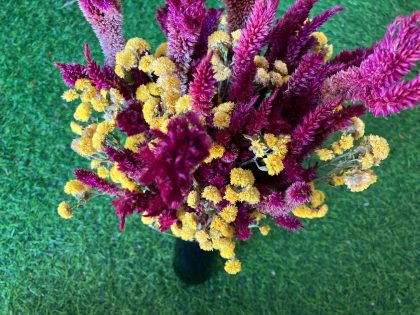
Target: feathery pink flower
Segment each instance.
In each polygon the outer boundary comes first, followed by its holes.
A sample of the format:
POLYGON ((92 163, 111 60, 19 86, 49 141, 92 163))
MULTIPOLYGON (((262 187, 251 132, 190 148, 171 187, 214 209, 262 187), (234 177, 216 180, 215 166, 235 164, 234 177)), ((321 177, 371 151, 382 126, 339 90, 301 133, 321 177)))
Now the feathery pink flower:
POLYGON ((85 17, 92 27, 99 41, 105 57, 105 63, 111 66, 115 66, 115 59, 116 53, 124 48, 125 42, 122 33, 122 25, 121 2, 118 0, 79 0, 79 5, 85 17))
POLYGON ((121 193, 120 189, 116 185, 111 183, 104 179, 100 178, 97 174, 92 171, 83 169, 77 169, 73 172, 77 179, 86 185, 91 187, 94 189, 98 190, 111 196, 119 196, 121 193))
POLYGON ((228 30, 232 32, 238 29, 242 29, 245 25, 248 18, 255 4, 256 0, 222 0, 225 4, 227 8, 228 30))

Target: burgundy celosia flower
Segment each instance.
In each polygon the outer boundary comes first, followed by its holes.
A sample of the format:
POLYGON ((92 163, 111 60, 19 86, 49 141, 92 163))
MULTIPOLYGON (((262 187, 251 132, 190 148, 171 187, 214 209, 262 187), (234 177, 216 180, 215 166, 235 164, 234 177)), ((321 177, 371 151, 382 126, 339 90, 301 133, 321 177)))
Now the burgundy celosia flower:
POLYGON ((232 80, 230 88, 229 96, 232 101, 239 102, 247 102, 254 92, 253 83, 256 71, 255 64, 253 60, 255 56, 260 53, 262 49, 268 42, 268 36, 270 33, 270 28, 275 18, 276 11, 278 4, 278 0, 256 0, 255 5, 244 29, 242 30, 240 38, 234 50, 234 59, 232 80))
POLYGON ((145 131, 149 128, 147 124, 144 120, 142 110, 142 105, 136 102, 131 104, 124 110, 120 112, 117 116, 116 123, 118 128, 119 128, 129 136, 135 135, 141 133, 145 131))
POLYGON ((277 225, 288 229, 288 230, 293 231, 304 228, 303 227, 303 226, 299 220, 299 219, 293 216, 289 215, 284 215, 286 216, 280 216, 275 219, 275 221, 277 225))
POLYGON ((311 188, 309 183, 305 182, 295 182, 286 190, 286 194, 285 197, 288 201, 289 202, 287 203, 300 205, 301 204, 308 201, 311 195, 311 188))
POLYGON ((215 72, 211 63, 212 53, 211 53, 204 57, 198 66, 192 82, 191 83, 189 88, 189 92, 192 98, 192 106, 195 112, 202 115, 207 116, 211 114, 211 110, 213 106, 211 101, 215 93, 215 86, 217 81, 214 77, 215 72))
POLYGON ((121 195, 121 191, 115 184, 111 183, 106 180, 101 178, 95 173, 93 171, 81 169, 75 169, 74 174, 78 180, 94 189, 98 190, 111 196, 117 196, 121 195))
POLYGON ((420 81, 419 77, 407 82, 403 80, 404 76, 409 73, 420 59, 420 10, 409 17, 398 17, 389 28, 384 38, 375 46, 372 54, 358 67, 352 67, 333 76, 324 86, 323 90, 325 98, 340 97, 353 101, 364 101, 367 107, 375 116, 396 113, 403 109, 416 106, 420 103, 420 81))
POLYGON ((99 41, 105 56, 105 61, 108 65, 113 66, 115 65, 115 56, 118 51, 123 50, 125 43, 122 33, 122 25, 121 2, 118 0, 79 0, 80 7, 86 18, 91 25, 99 41))
POLYGON ((142 169, 140 179, 142 184, 147 185, 154 182, 159 190, 163 200, 171 209, 177 209, 180 207, 191 188, 192 180, 192 174, 200 163, 208 156, 211 142, 202 127, 195 114, 191 113, 174 119, 169 123, 167 135, 155 130, 156 135, 160 140, 152 150, 147 145, 140 149, 140 154, 144 164, 142 169))
POLYGON ((251 235, 251 230, 249 227, 253 220, 250 216, 249 213, 250 208, 249 205, 245 205, 243 204, 238 206, 238 213, 233 225, 235 227, 236 233, 236 237, 241 240, 248 240, 251 235))
POLYGON ((174 60, 186 74, 190 66, 195 47, 199 39, 203 21, 206 13, 204 0, 168 0, 168 7, 167 20, 164 26, 167 30, 168 46, 168 56, 174 60))
POLYGON ((221 159, 216 159, 210 163, 206 163, 200 166, 196 173, 196 177, 200 182, 215 186, 221 189, 225 185, 229 183, 229 176, 230 172, 233 167, 232 163, 226 163, 220 160, 221 159))
POLYGON ((245 25, 248 18, 255 4, 255 0, 222 0, 225 4, 227 8, 228 30, 232 32, 238 29, 242 29, 245 25))
POLYGON ((272 63, 276 60, 283 60, 287 51, 289 41, 299 30, 308 17, 309 13, 314 5, 318 0, 297 0, 277 22, 271 31, 270 38, 271 44, 266 55, 269 62, 272 63))
POLYGON ((141 213, 147 209, 147 201, 144 194, 137 192, 132 192, 125 190, 124 194, 120 195, 118 199, 112 201, 112 205, 116 208, 115 214, 120 217, 120 231, 124 231, 125 223, 126 216, 131 216, 134 212, 141 213))
POLYGON ((88 74, 86 66, 80 64, 74 63, 69 64, 55 63, 55 66, 60 70, 64 83, 70 87, 74 87, 76 81, 79 79, 87 78, 88 74))
POLYGON ((140 155, 128 149, 124 149, 119 151, 111 147, 106 147, 104 151, 109 156, 110 160, 116 162, 118 166, 118 170, 126 174, 131 178, 135 179, 139 179, 141 174, 142 162, 140 155))

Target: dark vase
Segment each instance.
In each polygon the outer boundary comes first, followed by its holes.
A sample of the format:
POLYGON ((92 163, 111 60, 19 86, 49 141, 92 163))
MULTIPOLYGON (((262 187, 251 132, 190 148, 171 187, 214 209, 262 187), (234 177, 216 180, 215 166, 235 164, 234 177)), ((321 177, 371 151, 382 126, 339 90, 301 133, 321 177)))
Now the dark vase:
POLYGON ((178 238, 175 241, 173 264, 174 269, 179 279, 188 284, 197 284, 202 283, 209 279, 214 269, 216 254, 214 251, 205 251, 201 250, 197 242, 189 241, 184 241, 178 238))

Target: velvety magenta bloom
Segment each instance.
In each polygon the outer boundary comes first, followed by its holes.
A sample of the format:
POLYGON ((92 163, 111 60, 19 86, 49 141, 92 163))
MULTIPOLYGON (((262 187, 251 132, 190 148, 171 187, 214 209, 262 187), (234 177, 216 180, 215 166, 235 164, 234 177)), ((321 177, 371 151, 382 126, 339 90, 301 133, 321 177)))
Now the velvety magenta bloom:
POLYGON ((189 87, 189 93, 192 98, 192 106, 195 112, 206 116, 210 115, 213 106, 212 99, 215 93, 215 88, 217 81, 214 77, 215 72, 211 63, 212 53, 210 53, 203 59, 198 66, 195 74, 191 83, 189 87))
POLYGON ((249 227, 253 220, 249 215, 250 208, 249 205, 243 205, 243 204, 238 206, 238 213, 233 225, 235 227, 236 233, 235 235, 238 239, 243 240, 248 240, 251 235, 251 230, 249 227))
POLYGON ((220 160, 221 159, 217 159, 209 163, 205 163, 199 167, 196 173, 196 177, 200 182, 215 186, 221 188, 228 184, 229 180, 230 172, 233 167, 232 163, 226 163, 220 160))
POLYGON ((286 216, 280 216, 275 219, 275 221, 277 225, 285 228, 291 231, 293 231, 304 228, 303 227, 303 226, 299 220, 299 219, 293 216, 289 215, 284 215, 286 216))
POLYGON ((111 183, 106 180, 99 177, 95 172, 89 170, 79 169, 74 170, 74 174, 78 180, 87 185, 95 189, 112 196, 117 196, 121 195, 121 191, 115 184, 111 183))
POLYGON ((199 39, 203 21, 206 13, 205 4, 205 0, 168 0, 168 5, 167 20, 164 26, 167 30, 168 46, 168 57, 172 58, 180 67, 185 73, 187 73, 191 63, 195 47, 199 39))
POLYGON ((270 38, 271 44, 266 56, 270 63, 272 63, 276 60, 284 60, 290 39, 294 37, 296 33, 300 29, 304 22, 308 17, 311 10, 314 5, 318 0, 297 0, 277 22, 271 31, 270 38))
POLYGON ((267 44, 270 32, 270 28, 275 18, 276 11, 278 4, 278 0, 256 0, 255 5, 244 29, 242 30, 240 38, 234 50, 232 77, 229 96, 232 101, 239 102, 247 102, 254 92, 253 83, 256 71, 255 63, 253 61, 254 57, 261 52, 262 48, 267 44))
POLYGON ((86 66, 80 64, 74 63, 69 64, 55 63, 55 66, 60 70, 63 80, 66 85, 70 87, 74 87, 75 86, 75 82, 79 79, 87 78, 88 74, 86 66))
POLYGON ((414 67, 420 59, 420 10, 407 17, 399 17, 390 26, 384 38, 375 46, 372 54, 358 67, 352 67, 347 70, 339 72, 326 83, 323 89, 324 98, 343 97, 352 101, 364 101, 366 106, 375 116, 396 113, 403 109, 416 106, 420 103, 420 81, 419 77, 407 82, 404 78, 414 67))
POLYGON ((228 22, 229 32, 232 32, 238 29, 242 29, 245 25, 248 18, 255 4, 255 0, 221 0, 225 3, 227 10, 227 16, 228 22))
POLYGON ((288 203, 295 205, 299 205, 304 203, 305 202, 309 201, 311 194, 311 188, 309 183, 305 182, 295 182, 286 190, 286 194, 285 197, 288 201, 288 203))
POLYGON ((117 199, 112 201, 112 205, 116 208, 115 214, 120 217, 120 231, 124 231, 126 216, 131 216, 134 212, 141 213, 147 208, 147 201, 142 193, 136 192, 131 192, 127 190, 117 199))
POLYGON ((128 149, 124 149, 119 151, 111 147, 106 147, 104 151, 107 154, 111 161, 116 162, 118 166, 118 170, 123 173, 134 179, 139 179, 141 173, 142 161, 139 154, 132 151, 128 149))
POLYGON ((116 123, 118 128, 119 128, 129 136, 135 135, 143 132, 148 130, 148 126, 143 117, 142 109, 142 105, 139 103, 132 103, 124 110, 120 112, 117 116, 116 123))
POLYGON ((105 56, 105 63, 113 67, 115 64, 115 57, 117 52, 124 49, 125 41, 122 34, 122 25, 121 2, 116 0, 79 0, 79 5, 87 20, 91 25, 99 41, 105 56))
POLYGON ((302 56, 306 54, 316 43, 311 35, 314 32, 333 16, 338 12, 345 9, 341 7, 334 7, 329 9, 318 15, 303 25, 297 34, 291 37, 290 41, 288 43, 287 52, 284 61, 287 63, 289 70, 294 70, 299 63, 302 56))
POLYGON ((257 110, 252 109, 252 114, 250 115, 250 119, 247 125, 246 124, 245 130, 247 135, 253 136, 261 132, 262 129, 266 128, 269 124, 269 120, 272 110, 273 105, 273 101, 277 99, 278 89, 272 95, 262 101, 260 105, 257 110))
POLYGON ((162 198, 169 208, 178 209, 182 204, 184 199, 191 189, 192 181, 192 174, 200 163, 208 156, 211 142, 195 114, 191 113, 174 119, 169 123, 167 135, 155 130, 155 132, 160 140, 152 150, 147 145, 140 149, 140 153, 143 163, 140 180, 143 185, 147 185, 155 183, 160 192, 162 198))

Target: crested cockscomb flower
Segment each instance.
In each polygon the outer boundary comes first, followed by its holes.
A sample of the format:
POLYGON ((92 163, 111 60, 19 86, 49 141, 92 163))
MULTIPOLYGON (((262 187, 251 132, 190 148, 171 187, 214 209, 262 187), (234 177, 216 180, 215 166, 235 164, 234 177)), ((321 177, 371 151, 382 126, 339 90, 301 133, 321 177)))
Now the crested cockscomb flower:
POLYGON ((106 57, 104 65, 93 60, 87 43, 84 49, 86 65, 56 63, 68 88, 61 97, 67 103, 78 101, 69 127, 76 136, 72 143, 73 150, 90 160, 91 170, 77 169, 74 174, 78 181, 71 181, 64 190, 76 199, 77 206, 61 201, 58 212, 64 218, 69 219, 96 194, 91 189, 112 196, 116 214, 120 219, 120 230, 124 229, 127 216, 140 215, 143 223, 158 231, 166 231, 183 240, 197 242, 203 251, 218 250, 227 261, 225 270, 232 274, 237 273, 242 266, 235 254, 235 240, 247 240, 255 227, 265 236, 269 231, 266 220, 273 220, 278 226, 294 231, 304 227, 298 218, 320 218, 326 215, 325 194, 315 188, 321 182, 335 186, 345 185, 353 192, 364 190, 378 180, 372 168, 379 165, 389 154, 389 147, 385 139, 372 135, 364 137, 364 123, 360 118, 368 108, 376 115, 384 115, 418 105, 420 96, 420 78, 404 79, 419 59, 419 13, 397 19, 390 27, 384 39, 372 47, 343 52, 332 58, 332 41, 317 29, 343 8, 335 6, 312 18, 308 15, 317 0, 298 0, 276 21, 277 0, 223 0, 228 9, 205 8, 205 0, 166 0, 166 4, 157 11, 157 19, 167 39, 153 52, 149 43, 141 38, 131 38, 126 44, 122 35, 121 0, 79 0, 80 7, 93 27, 106 57), (338 140, 331 142, 329 138, 336 135, 338 140))
POLYGON ((416 12, 410 16, 397 18, 389 28, 383 40, 376 44, 371 55, 357 67, 355 66, 338 73, 326 82, 323 90, 325 97, 343 96, 347 99, 354 101, 364 101, 367 107, 375 116, 396 113, 403 109, 416 106, 420 103, 419 83, 419 77, 407 82, 402 79, 410 72, 420 59, 420 12, 416 12))
POLYGON ((118 0, 79 0, 80 7, 86 18, 92 26, 99 41, 105 56, 105 60, 107 64, 112 66, 115 65, 115 57, 116 53, 124 48, 125 41, 122 34, 122 25, 121 2, 118 0))

